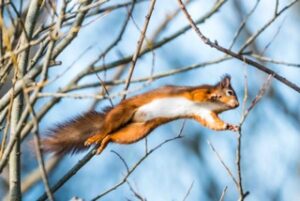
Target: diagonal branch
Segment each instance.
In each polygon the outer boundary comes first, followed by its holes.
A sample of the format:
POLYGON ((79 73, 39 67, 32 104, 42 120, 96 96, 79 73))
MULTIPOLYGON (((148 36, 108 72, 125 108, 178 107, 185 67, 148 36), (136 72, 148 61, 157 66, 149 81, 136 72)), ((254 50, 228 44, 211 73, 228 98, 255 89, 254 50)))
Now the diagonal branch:
POLYGON ((240 60, 243 62, 248 64, 260 70, 261 71, 271 75, 276 79, 282 83, 293 89, 299 93, 300 93, 300 87, 294 83, 288 80, 284 77, 278 74, 274 71, 263 65, 254 61, 239 53, 234 52, 221 46, 216 42, 211 42, 207 37, 203 35, 199 28, 198 28, 188 12, 187 11, 183 3, 182 4, 182 0, 178 0, 180 6, 182 10, 189 22, 191 27, 193 28, 196 33, 204 43, 211 47, 216 49, 224 53, 240 60))

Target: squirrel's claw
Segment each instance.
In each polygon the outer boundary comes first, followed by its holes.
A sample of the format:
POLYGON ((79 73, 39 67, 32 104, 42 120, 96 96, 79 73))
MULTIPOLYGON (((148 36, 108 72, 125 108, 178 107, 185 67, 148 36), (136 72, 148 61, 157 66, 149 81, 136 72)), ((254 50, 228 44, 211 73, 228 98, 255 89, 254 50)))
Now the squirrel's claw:
POLYGON ((84 142, 85 147, 86 146, 90 146, 92 144, 100 144, 103 138, 103 135, 95 135, 90 137, 84 142))
POLYGON ((227 124, 227 129, 233 131, 234 132, 238 132, 240 128, 241 127, 237 125, 227 124))
POLYGON ((102 152, 104 148, 101 146, 96 150, 96 155, 98 155, 102 152))

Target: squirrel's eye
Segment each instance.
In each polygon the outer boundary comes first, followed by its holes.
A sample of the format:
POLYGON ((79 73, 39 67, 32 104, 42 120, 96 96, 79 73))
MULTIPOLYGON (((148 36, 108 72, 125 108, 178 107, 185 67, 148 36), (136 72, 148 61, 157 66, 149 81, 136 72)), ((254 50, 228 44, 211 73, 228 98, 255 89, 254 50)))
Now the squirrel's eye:
POLYGON ((232 90, 227 90, 226 93, 227 96, 233 96, 234 94, 232 90))

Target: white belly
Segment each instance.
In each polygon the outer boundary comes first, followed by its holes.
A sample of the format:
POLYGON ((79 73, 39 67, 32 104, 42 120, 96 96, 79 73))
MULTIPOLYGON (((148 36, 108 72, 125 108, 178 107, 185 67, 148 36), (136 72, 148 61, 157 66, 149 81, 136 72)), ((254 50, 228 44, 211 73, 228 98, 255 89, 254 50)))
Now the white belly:
POLYGON ((151 120, 157 118, 161 117, 168 118, 175 118, 186 117, 194 115, 197 115, 205 119, 211 119, 211 111, 214 106, 210 104, 206 104, 196 103, 190 100, 183 97, 173 97, 171 98, 162 98, 156 99, 138 108, 134 116, 133 121, 138 122, 143 122, 151 120))

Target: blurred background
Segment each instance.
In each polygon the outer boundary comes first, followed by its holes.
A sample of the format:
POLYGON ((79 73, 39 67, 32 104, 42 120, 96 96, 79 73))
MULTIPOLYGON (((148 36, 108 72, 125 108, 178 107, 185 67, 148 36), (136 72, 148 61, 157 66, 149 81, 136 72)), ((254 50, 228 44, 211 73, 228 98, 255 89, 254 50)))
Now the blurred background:
MULTIPOLYGON (((136 52, 138 41, 150 8, 151 0, 122 1, 114 0, 96 1, 39 1, 40 5, 31 39, 37 42, 25 50, 29 52, 24 77, 37 68, 38 72, 25 87, 37 87, 31 82, 40 83, 46 81, 38 91, 32 106, 38 119, 38 130, 41 137, 54 125, 93 109, 100 111, 105 107, 111 105, 110 98, 115 106, 121 100, 125 81, 128 78, 132 55, 136 52), (47 65, 47 53, 52 44, 54 49, 47 65), (75 24, 81 14, 84 19, 77 27, 75 24), (64 46, 64 41, 69 37, 73 38, 64 46), (66 13, 61 13, 64 4, 66 13), (42 81, 44 69, 46 78, 42 81), (105 93, 104 86, 109 92, 105 93)), ((230 170, 237 176, 236 156, 237 138, 235 133, 226 131, 218 132, 207 129, 192 120, 186 120, 182 132, 183 137, 164 144, 143 160, 122 185, 100 198, 100 200, 146 200, 150 201, 181 200, 219 200, 225 187, 227 187, 224 197, 225 201, 238 200, 239 196, 238 191, 232 179, 208 143, 212 144, 230 170)), ((137 60, 127 94, 128 97, 168 84, 192 86, 217 83, 224 74, 231 74, 232 84, 242 104, 245 92, 245 79, 248 84, 248 98, 244 107, 248 108, 269 75, 257 69, 204 44, 190 27, 186 18, 180 9, 177 0, 156 0, 140 55, 137 60)), ((247 1, 231 0, 191 0, 183 2, 205 36, 222 46, 244 55, 270 68, 290 81, 300 85, 300 63, 299 59, 300 47, 300 1, 282 0, 251 0, 247 1)), ((249 201, 263 200, 282 201, 300 201, 300 120, 299 93, 273 78, 271 84, 260 102, 251 110, 242 127, 241 173, 244 190, 251 193, 245 198, 249 201)), ((115 152, 121 155, 131 169, 145 154, 145 139, 137 143, 129 145, 110 144, 101 155, 92 158, 54 194, 55 200, 69 200, 76 197, 86 200, 91 200, 120 182, 127 174, 126 168, 115 152)), ((22 200, 37 200, 45 191, 33 143, 34 133, 32 123, 33 119, 29 112, 20 133, 22 137, 20 160, 20 176, 22 200)), ((24 35, 22 19, 27 22, 32 1, 1 1, 2 38, 10 36, 11 49, 16 51, 21 48, 24 35)), ((57 158, 49 154, 44 155, 49 183, 51 187, 88 153, 83 153, 57 158)), ((4 39, 1 44, 1 70, 2 69, 0 94, 2 103, 14 85, 15 74, 13 57, 5 57, 10 50, 4 39)), ((162 126, 152 132, 147 139, 147 146, 149 150, 163 142, 178 135, 185 120, 178 120, 162 126)), ((0 181, 0 199, 8 200, 10 165, 6 165, 1 174, 0 181)), ((10 120, 7 111, 9 106, 8 102, 1 110, 1 140, 8 133, 8 143, 12 128, 6 123, 10 120)), ((242 105, 238 108, 224 113, 220 117, 227 122, 239 124, 244 109, 242 105)), ((28 92, 30 97, 34 97, 34 90, 28 92)))

